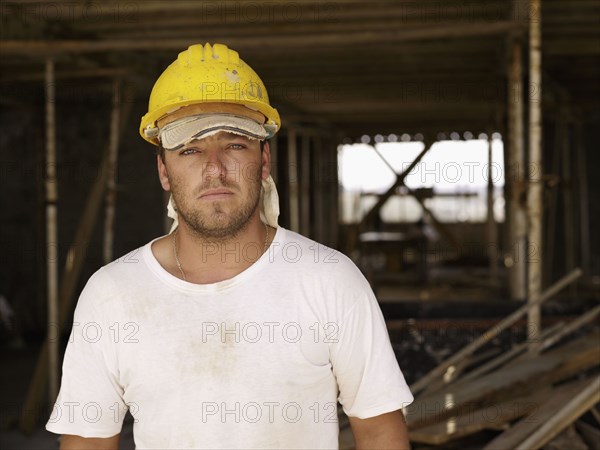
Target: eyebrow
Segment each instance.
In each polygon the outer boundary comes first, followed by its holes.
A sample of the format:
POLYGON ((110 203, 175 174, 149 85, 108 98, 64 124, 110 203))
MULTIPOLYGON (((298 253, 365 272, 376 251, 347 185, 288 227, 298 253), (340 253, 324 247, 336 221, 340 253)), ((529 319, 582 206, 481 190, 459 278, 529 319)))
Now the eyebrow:
POLYGON ((229 132, 225 131, 222 131, 216 135, 217 139, 220 140, 240 139, 245 140, 250 142, 251 138, 247 136, 229 132))

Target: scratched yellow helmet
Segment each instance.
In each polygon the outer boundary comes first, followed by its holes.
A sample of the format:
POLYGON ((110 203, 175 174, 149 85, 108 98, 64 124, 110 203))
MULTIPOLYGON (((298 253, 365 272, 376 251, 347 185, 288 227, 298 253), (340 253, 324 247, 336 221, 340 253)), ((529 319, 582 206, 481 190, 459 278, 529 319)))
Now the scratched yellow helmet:
POLYGON ((237 52, 222 44, 207 45, 195 44, 179 54, 177 59, 162 73, 155 83, 149 99, 148 112, 142 117, 139 130, 142 137, 153 145, 158 145, 158 134, 159 122, 180 115, 182 111, 189 110, 188 106, 193 105, 193 113, 227 113, 246 116, 262 123, 270 138, 280 129, 281 123, 277 110, 270 105, 267 91, 262 81, 253 69, 242 60, 237 52))

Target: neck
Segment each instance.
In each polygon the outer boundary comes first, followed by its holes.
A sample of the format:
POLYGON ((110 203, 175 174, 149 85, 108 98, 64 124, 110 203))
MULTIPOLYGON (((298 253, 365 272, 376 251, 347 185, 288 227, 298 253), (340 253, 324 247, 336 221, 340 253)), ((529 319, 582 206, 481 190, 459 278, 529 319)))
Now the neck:
POLYGON ((181 222, 178 228, 172 237, 174 239, 173 258, 178 259, 181 267, 179 277, 184 278, 190 282, 204 284, 216 282, 231 278, 244 270, 257 261, 267 248, 274 234, 273 228, 266 228, 256 213, 244 228, 237 234, 228 238, 217 240, 203 237, 192 231, 186 224, 181 222))

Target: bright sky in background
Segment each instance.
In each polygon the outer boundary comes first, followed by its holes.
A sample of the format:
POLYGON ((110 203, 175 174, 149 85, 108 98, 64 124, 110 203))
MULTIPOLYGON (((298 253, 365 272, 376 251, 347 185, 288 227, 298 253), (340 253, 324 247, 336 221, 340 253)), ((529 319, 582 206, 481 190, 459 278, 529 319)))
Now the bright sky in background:
MULTIPOLYGON (((469 140, 467 141, 442 141, 435 143, 406 179, 406 185, 411 188, 432 187, 436 190, 447 192, 458 189, 479 190, 487 186, 488 155, 487 150, 488 140, 469 140)), ((342 145, 339 161, 340 180, 345 190, 380 193, 386 191, 395 180, 395 176, 370 145, 362 144, 342 145)), ((422 142, 403 142, 399 143, 379 143, 375 146, 397 172, 402 172, 417 156, 423 148, 422 142)), ((503 168, 503 142, 499 139, 494 139, 492 146, 492 163, 493 171, 492 178, 496 186, 504 185, 503 168)))
MULTIPOLYGON (((435 197, 425 201, 439 220, 450 222, 463 221, 485 221, 487 211, 488 139, 461 141, 448 140, 436 142, 404 181, 410 189, 433 188, 435 193, 453 193, 457 196, 435 197), (474 194, 464 198, 465 193, 474 194)), ((375 196, 362 196, 361 193, 383 193, 396 181, 395 175, 369 144, 354 144, 339 147, 339 176, 342 187, 342 220, 347 223, 356 222, 372 207, 377 200, 375 196)), ((403 172, 423 149, 424 144, 420 142, 375 143, 377 149, 398 174, 403 172)), ((381 217, 388 222, 415 222, 422 216, 422 209, 411 196, 391 197, 382 208, 381 217)), ((492 176, 495 186, 494 213, 497 221, 504 221, 503 174, 503 141, 499 138, 492 141, 492 176)))

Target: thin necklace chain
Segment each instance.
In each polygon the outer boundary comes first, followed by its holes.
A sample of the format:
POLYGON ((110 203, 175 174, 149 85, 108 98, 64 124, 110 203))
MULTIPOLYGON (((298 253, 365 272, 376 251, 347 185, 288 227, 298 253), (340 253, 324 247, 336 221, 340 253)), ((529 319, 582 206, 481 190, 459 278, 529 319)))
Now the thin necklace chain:
MULTIPOLYGON (((184 281, 187 281, 187 279, 178 256, 176 237, 179 228, 176 229, 172 236, 173 251, 176 263, 179 270, 184 281)), ((269 235, 269 229, 266 223, 264 223, 265 229, 265 233, 266 231, 265 237, 263 253, 267 250, 268 241, 269 235)))

